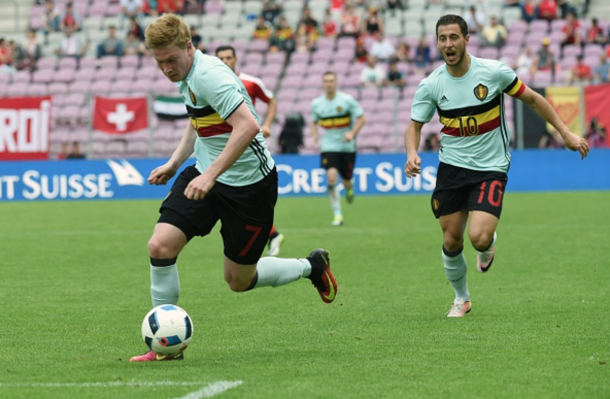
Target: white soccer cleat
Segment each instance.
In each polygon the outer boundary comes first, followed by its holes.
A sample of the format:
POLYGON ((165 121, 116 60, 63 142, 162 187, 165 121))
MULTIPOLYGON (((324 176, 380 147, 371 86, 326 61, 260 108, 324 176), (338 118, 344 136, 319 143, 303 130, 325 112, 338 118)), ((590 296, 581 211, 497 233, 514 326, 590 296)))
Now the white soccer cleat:
POLYGON ((494 259, 495 253, 494 246, 497 239, 497 235, 495 231, 494 233, 493 244, 487 251, 483 252, 478 252, 477 257, 477 268, 479 272, 483 273, 487 272, 492 265, 494 259))
POLYGON ((339 226, 343 225, 343 216, 337 215, 335 215, 333 220, 331 224, 333 226, 339 226))
POLYGON ((272 239, 269 240, 269 246, 268 255, 274 257, 278 256, 280 252, 280 248, 286 237, 282 234, 280 232, 277 236, 272 239))
POLYGON ((451 308, 447 316, 451 318, 458 318, 463 316, 471 311, 471 301, 466 301, 462 298, 456 298, 453 303, 451 308))

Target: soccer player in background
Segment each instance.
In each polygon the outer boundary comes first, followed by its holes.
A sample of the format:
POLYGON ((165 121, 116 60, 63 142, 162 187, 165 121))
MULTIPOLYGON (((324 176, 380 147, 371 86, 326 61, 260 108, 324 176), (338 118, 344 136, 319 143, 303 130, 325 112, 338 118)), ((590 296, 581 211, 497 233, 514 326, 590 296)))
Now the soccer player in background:
MULTIPOLYGON (((185 168, 175 181, 170 192, 161 205, 160 216, 148 245, 150 257, 151 293, 153 305, 177 304, 180 290, 176 258, 193 236, 207 236, 219 219, 222 224, 221 232, 224 246, 223 264, 225 279, 232 291, 241 292, 265 286, 277 287, 305 277, 310 279, 324 302, 329 303, 335 299, 337 285, 330 269, 330 259, 327 251, 315 248, 307 258, 299 259, 261 258, 273 223, 274 209, 277 198, 277 172, 259 127, 258 118, 243 84, 233 72, 217 58, 203 54, 192 46, 189 27, 181 18, 173 14, 164 14, 145 29, 146 44, 165 76, 176 84, 187 106, 190 120, 180 143, 167 163, 153 170, 148 178, 149 184, 162 185, 169 181, 194 150, 197 164, 185 168)), ((184 355, 162 356, 150 351, 145 354, 131 358, 130 362, 173 360, 180 360, 184 355)))
POLYGON ((330 71, 323 74, 323 85, 325 94, 313 100, 311 106, 311 133, 316 144, 318 140, 318 124, 325 130, 320 141, 321 153, 321 165, 326 170, 327 176, 328 195, 334 216, 331 226, 339 226, 343 224, 343 217, 341 209, 341 200, 337 191, 338 177, 341 176, 343 185, 346 190, 346 201, 352 204, 354 197, 352 178, 357 149, 356 142, 356 136, 365 123, 364 113, 360 105, 352 96, 337 90, 337 75, 330 71))
POLYGON ((443 125, 436 186, 431 199, 432 212, 439 220, 443 233, 442 257, 446 275, 455 292, 455 299, 447 317, 462 317, 471 310, 470 295, 466 279, 467 265, 463 252, 464 234, 467 222, 469 239, 477 252, 477 267, 480 272, 488 272, 494 259, 494 245, 497 239, 496 228, 500 217, 510 161, 509 147, 510 141, 503 105, 505 93, 526 103, 558 131, 568 149, 579 152, 582 159, 590 152, 586 140, 570 132, 547 100, 523 84, 512 69, 498 61, 477 58, 468 54, 466 47, 469 41, 468 27, 464 19, 456 15, 444 15, 436 22, 437 47, 446 62, 419 83, 411 110, 411 121, 404 136, 407 158, 405 173, 411 178, 421 172, 421 160, 417 153, 423 124, 429 122, 436 110, 443 125))
MULTIPOLYGON (((261 127, 262 135, 266 138, 271 135, 271 129, 277 110, 277 102, 273 95, 273 93, 266 88, 264 82, 260 79, 242 72, 236 73, 236 65, 238 60, 236 56, 235 49, 231 46, 219 46, 215 52, 216 56, 230 68, 241 80, 254 106, 258 98, 268 105, 266 117, 264 122, 261 127)), ((278 256, 280 252, 280 248, 285 238, 273 225, 269 238, 268 245, 268 256, 278 256)))

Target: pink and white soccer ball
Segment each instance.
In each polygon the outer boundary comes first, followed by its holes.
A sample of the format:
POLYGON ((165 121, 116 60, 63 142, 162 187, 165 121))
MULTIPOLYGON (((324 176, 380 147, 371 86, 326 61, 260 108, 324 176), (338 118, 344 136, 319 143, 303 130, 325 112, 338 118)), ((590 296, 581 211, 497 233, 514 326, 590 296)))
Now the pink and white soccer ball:
POLYGON ((142 324, 142 337, 147 346, 157 354, 173 356, 183 352, 191 342, 193 334, 193 324, 191 319, 185 310, 175 305, 168 304, 158 306, 152 309, 145 317, 142 324))

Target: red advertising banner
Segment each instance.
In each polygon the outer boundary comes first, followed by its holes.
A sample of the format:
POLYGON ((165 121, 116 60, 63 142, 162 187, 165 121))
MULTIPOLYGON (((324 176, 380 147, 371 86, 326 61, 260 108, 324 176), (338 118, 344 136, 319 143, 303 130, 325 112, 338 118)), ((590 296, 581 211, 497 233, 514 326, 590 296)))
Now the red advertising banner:
POLYGON ((24 97, 22 98, 0 98, 0 160, 35 160, 48 159, 49 153, 49 138, 51 122, 51 97, 24 97))
POLYGON ((94 101, 93 120, 93 129, 112 134, 120 134, 131 133, 148 127, 148 112, 147 99, 143 97, 141 98, 111 98, 95 97, 94 101))
MULTIPOLYGON (((589 131, 591 125, 591 121, 594 117, 607 131, 610 131, 610 104, 610 84, 600 84, 602 85, 587 86, 584 88, 585 98, 585 134, 589 131)), ((605 141, 605 146, 610 148, 610 134, 606 134, 605 141)))

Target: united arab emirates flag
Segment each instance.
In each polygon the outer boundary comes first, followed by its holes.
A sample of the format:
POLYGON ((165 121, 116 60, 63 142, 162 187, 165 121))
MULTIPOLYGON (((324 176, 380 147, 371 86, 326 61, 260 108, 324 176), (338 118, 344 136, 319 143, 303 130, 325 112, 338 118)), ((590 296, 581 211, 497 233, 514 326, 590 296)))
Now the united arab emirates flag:
POLYGON ((159 96, 154 99, 153 104, 153 109, 155 113, 160 119, 171 120, 179 119, 188 117, 186 108, 182 98, 180 97, 173 97, 159 96))

